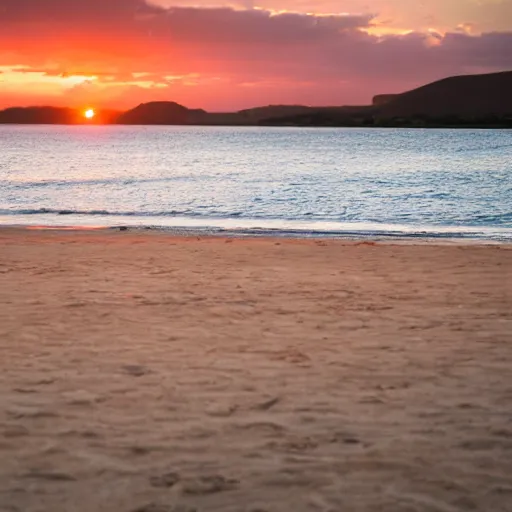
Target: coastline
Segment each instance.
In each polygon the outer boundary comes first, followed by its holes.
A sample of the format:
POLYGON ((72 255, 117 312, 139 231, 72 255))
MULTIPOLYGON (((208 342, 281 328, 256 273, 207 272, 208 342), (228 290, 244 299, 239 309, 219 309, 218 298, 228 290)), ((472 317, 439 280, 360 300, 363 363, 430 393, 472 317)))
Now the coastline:
POLYGON ((37 126, 84 127, 127 127, 160 127, 164 128, 174 127, 209 128, 207 127, 246 128, 266 128, 329 129, 349 129, 388 130, 512 130, 512 125, 510 121, 499 124, 468 123, 464 124, 423 124, 419 123, 415 124, 412 122, 400 124, 394 124, 390 121, 379 125, 351 124, 290 124, 284 123, 280 124, 271 122, 255 124, 249 122, 245 124, 237 123, 212 123, 198 124, 194 123, 178 124, 164 124, 152 123, 130 124, 77 122, 71 123, 42 123, 0 122, 0 126, 37 126))
MULTIPOLYGON (((512 244, 512 231, 508 228, 475 228, 471 230, 460 227, 443 227, 436 229, 432 228, 428 231, 404 226, 405 230, 368 228, 364 229, 308 229, 304 227, 237 227, 235 222, 232 227, 226 227, 202 225, 201 221, 195 225, 192 221, 189 226, 183 225, 125 224, 116 223, 108 224, 93 224, 88 221, 83 224, 49 224, 27 223, 23 224, 9 223, 0 223, 0 232, 4 230, 19 230, 76 231, 102 231, 109 233, 118 231, 136 233, 159 233, 163 235, 183 237, 198 237, 254 239, 299 240, 316 240, 358 242, 432 244, 453 243, 470 245, 474 244, 485 245, 507 245, 512 244)), ((308 224, 297 222, 298 226, 308 224)), ((264 222, 255 222, 255 224, 264 224, 264 222)))
POLYGON ((510 409, 511 325, 511 246, 352 240, 181 236, 161 231, 0 228, 0 399, 0 508, 33 512, 44 509, 59 511, 135 512, 160 510, 237 511, 386 510, 507 510, 512 490, 510 409))

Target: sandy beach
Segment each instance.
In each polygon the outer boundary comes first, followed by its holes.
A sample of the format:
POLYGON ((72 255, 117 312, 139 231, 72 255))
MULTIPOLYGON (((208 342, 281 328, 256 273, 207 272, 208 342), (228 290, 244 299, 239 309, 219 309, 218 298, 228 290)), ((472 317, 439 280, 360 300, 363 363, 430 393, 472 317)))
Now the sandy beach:
POLYGON ((363 243, 329 240, 186 238, 160 232, 1 230, 0 237, 0 512, 416 512, 512 512, 512 246, 363 243))

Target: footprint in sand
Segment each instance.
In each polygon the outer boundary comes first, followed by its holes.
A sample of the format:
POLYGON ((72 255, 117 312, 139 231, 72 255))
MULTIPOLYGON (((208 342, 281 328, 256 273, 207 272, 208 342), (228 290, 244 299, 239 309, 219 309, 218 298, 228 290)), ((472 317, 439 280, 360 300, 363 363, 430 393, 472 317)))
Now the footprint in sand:
POLYGON ((479 438, 475 439, 471 439, 461 442, 458 446, 464 450, 473 451, 488 451, 492 450, 497 449, 503 450, 512 449, 512 443, 506 439, 492 438, 479 438))
POLYGON ((25 427, 21 425, 13 425, 6 428, 3 432, 3 436, 6 438, 15 438, 28 436, 30 435, 30 431, 25 427))
POLYGON ((90 393, 84 390, 78 390, 62 394, 65 400, 67 405, 74 406, 92 406, 98 403, 104 402, 107 398, 94 394, 90 393))
POLYGON ((226 418, 232 416, 238 409, 238 405, 223 405, 213 404, 206 409, 206 414, 213 417, 226 418))
POLYGON ((31 388, 13 388, 13 391, 20 394, 34 394, 38 393, 38 390, 31 388))
POLYGON ((34 382, 33 381, 33 385, 39 386, 43 386, 50 385, 56 382, 56 379, 52 378, 44 378, 34 382))
POLYGON ((259 432, 263 434, 274 435, 283 435, 289 430, 284 426, 279 424, 271 421, 254 421, 246 423, 240 423, 232 426, 235 430, 243 430, 259 432))
POLYGON ((288 349, 273 352, 270 356, 270 359, 276 361, 283 361, 300 366, 306 367, 311 365, 311 361, 310 357, 306 354, 297 349, 292 347, 288 349))
POLYGON ((149 504, 145 505, 136 509, 130 512, 200 512, 197 508, 185 506, 186 505, 166 505, 154 503, 149 504))
POLYGON ((25 474, 24 478, 57 482, 72 482, 76 481, 76 478, 69 474, 65 473, 49 471, 40 471, 34 470, 25 474))
POLYGON ((7 409, 6 414, 10 417, 14 419, 23 419, 28 418, 32 419, 47 418, 54 418, 59 416, 52 411, 43 409, 37 407, 25 406, 18 406, 7 409))
POLYGON ((275 451, 300 452, 300 453, 316 449, 318 447, 318 443, 314 440, 308 437, 301 438, 298 437, 289 439, 283 442, 277 442, 273 441, 267 444, 265 448, 275 451))
POLYGON ((149 369, 141 365, 124 365, 122 368, 123 372, 128 375, 136 377, 141 377, 150 373, 149 369))
POLYGON ((152 487, 159 488, 170 488, 177 484, 180 480, 180 475, 174 472, 169 472, 162 475, 154 476, 150 478, 150 483, 152 487))
POLYGON ((239 481, 235 479, 229 479, 221 475, 211 475, 209 476, 204 476, 191 480, 184 484, 183 489, 183 494, 194 495, 204 495, 217 493, 235 489, 238 485, 239 481))
POLYGON ((275 397, 273 398, 265 401, 261 403, 254 406, 254 410, 266 411, 270 410, 272 408, 280 402, 280 397, 275 397))

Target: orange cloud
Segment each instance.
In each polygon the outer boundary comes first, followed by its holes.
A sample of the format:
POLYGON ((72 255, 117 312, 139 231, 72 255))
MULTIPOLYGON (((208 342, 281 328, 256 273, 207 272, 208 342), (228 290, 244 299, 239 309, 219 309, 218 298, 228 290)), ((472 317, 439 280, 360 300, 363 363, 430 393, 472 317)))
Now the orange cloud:
MULTIPOLYGON (((220 110, 247 107, 263 103, 343 104, 368 102, 374 93, 395 92, 452 74, 506 69, 512 67, 512 33, 473 34, 460 30, 451 32, 386 30, 371 13, 325 15, 257 9, 168 7, 140 0, 3 0, 0 24, 0 105, 46 103, 76 106, 86 104, 124 108, 143 101, 168 99, 181 102, 189 106, 220 110)), ((252 7, 251 3, 243 2, 239 7, 252 7)))

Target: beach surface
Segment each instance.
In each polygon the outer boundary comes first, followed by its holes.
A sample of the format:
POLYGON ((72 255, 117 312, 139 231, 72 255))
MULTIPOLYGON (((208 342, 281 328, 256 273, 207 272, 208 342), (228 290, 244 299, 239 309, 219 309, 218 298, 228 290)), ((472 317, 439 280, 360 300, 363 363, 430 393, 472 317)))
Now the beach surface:
POLYGON ((314 240, 179 237, 161 232, 1 229, 0 234, 0 512, 345 512, 511 512, 512 506, 512 246, 404 244, 314 240))

